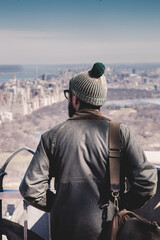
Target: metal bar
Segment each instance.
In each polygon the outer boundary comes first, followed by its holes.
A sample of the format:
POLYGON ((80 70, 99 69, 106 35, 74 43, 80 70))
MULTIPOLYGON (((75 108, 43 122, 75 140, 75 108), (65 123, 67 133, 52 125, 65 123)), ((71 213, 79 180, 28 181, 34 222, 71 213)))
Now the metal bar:
POLYGON ((3 192, 3 179, 4 177, 7 173, 6 174, 5 170, 7 166, 14 156, 20 152, 21 151, 26 150, 32 154, 34 154, 34 151, 31 149, 27 147, 24 147, 14 152, 13 154, 9 156, 3 165, 0 169, 0 192, 3 192))
MULTIPOLYGON (((0 224, 1 226, 2 216, 2 200, 0 200, 0 224)), ((0 240, 2 240, 2 236, 1 227, 0 228, 0 240)))
POLYGON ((0 170, 2 171, 0 172, 4 172, 7 166, 13 157, 21 151, 26 150, 31 153, 34 154, 34 151, 31 149, 27 147, 24 147, 14 152, 5 162, 0 170))
POLYGON ((24 240, 27 240, 27 231, 28 227, 27 214, 27 204, 23 199, 23 201, 24 205, 23 203, 24 209, 24 240))
MULTIPOLYGON (((5 170, 7 166, 14 156, 20 152, 20 151, 25 150, 26 150, 31 153, 34 154, 34 151, 26 146, 16 151, 8 158, 7 159, 3 165, 0 169, 0 224, 1 226, 2 217, 2 199, 21 199, 20 193, 17 191, 3 191, 3 178, 7 173, 6 174, 5 170)), ((27 240, 27 218, 24 222, 24 240, 27 240)), ((2 240, 2 233, 0 230, 0 240, 2 240)), ((24 208, 27 212, 27 207, 24 202, 24 208)), ((1 230, 1 227, 0 228, 1 230)))
POLYGON ((49 240, 51 240, 51 224, 50 213, 48 213, 49 219, 49 225, 48 223, 49 227, 49 240))

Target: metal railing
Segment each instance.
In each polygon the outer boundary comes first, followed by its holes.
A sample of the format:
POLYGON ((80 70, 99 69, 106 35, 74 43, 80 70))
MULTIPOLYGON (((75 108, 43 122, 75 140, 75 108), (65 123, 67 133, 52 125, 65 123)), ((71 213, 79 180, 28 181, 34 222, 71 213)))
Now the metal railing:
MULTIPOLYGON (((34 154, 34 151, 31 149, 27 147, 24 147, 16 151, 10 156, 7 159, 3 165, 0 169, 0 226, 2 222, 2 200, 7 199, 23 199, 23 198, 20 194, 18 190, 4 190, 3 187, 3 179, 6 174, 7 176, 6 169, 8 165, 15 155, 16 155, 20 152, 25 150, 31 153, 32 154, 34 154)), ((27 216, 27 203, 24 201, 23 200, 24 204, 24 223, 24 240, 27 240, 27 231, 28 227, 27 216)), ((0 240, 2 240, 2 232, 0 235, 0 240)))

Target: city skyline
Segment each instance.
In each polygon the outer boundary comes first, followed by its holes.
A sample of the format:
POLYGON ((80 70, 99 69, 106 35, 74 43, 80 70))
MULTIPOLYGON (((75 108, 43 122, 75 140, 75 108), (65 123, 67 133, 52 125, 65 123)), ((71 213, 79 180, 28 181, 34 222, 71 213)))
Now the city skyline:
POLYGON ((20 0, 0 0, 0 37, 1 41, 0 48, 0 64, 71 64, 92 63, 96 61, 101 61, 105 63, 153 63, 160 63, 160 32, 159 28, 160 22, 160 0, 139 0, 131 1, 123 0, 119 1, 103 0, 83 0, 79 1, 67 0, 69 1, 41 0, 28 1, 20 0))

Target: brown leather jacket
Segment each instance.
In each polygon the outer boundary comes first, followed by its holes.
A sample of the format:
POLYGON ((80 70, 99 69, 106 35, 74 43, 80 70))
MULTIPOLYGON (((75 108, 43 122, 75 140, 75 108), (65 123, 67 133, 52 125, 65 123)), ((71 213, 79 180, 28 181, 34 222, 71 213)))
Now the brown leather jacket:
MULTIPOLYGON (((114 212, 112 200, 110 196, 109 171, 108 160, 108 140, 109 120, 96 110, 84 110, 79 112, 72 118, 43 134, 35 154, 20 186, 20 191, 23 197, 32 205, 46 211, 51 211, 51 222, 52 238, 55 240, 94 240, 101 239, 103 225, 102 220, 109 221, 112 220, 114 212), (53 176, 55 180, 56 195, 48 189, 50 180, 53 176), (104 209, 102 205, 109 202, 109 207, 104 209)), ((121 177, 122 182, 121 207, 137 208, 143 205, 149 198, 155 194, 157 181, 157 171, 147 160, 144 153, 131 132, 125 125, 121 124, 120 128, 121 146, 122 151, 121 168, 122 172, 121 177), (123 194, 124 188, 124 177, 127 177, 131 185, 131 189, 127 194, 123 194)))

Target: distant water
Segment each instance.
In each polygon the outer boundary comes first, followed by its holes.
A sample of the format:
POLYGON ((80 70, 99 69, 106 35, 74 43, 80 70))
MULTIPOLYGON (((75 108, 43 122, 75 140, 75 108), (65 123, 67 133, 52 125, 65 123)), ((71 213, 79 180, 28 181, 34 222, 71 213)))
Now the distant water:
POLYGON ((3 83, 9 81, 9 79, 14 78, 15 74, 16 76, 16 78, 20 80, 28 79, 33 80, 37 77, 43 74, 48 73, 56 73, 59 69, 59 67, 57 66, 46 66, 26 65, 22 65, 8 66, 10 65, 2 66, 1 64, 0 69, 0 83, 3 83))
POLYGON ((10 80, 8 79, 14 78, 15 74, 18 80, 23 80, 25 79, 34 80, 35 78, 44 74, 54 74, 61 70, 66 69, 71 69, 79 67, 83 67, 85 65, 0 65, 0 84, 6 82, 10 80))
MULTIPOLYGON (((0 65, 0 84, 4 82, 10 81, 8 80, 16 75, 17 79, 21 80, 28 79, 34 80, 35 78, 44 74, 52 74, 56 73, 60 70, 65 69, 77 69, 81 71, 88 69, 93 65, 87 64, 73 64, 53 65, 40 65, 37 64, 33 65, 0 65)), ((160 68, 160 63, 152 63, 154 64, 148 63, 149 64, 145 63, 146 64, 109 64, 108 66, 112 67, 118 71, 121 70, 131 71, 134 67, 137 70, 149 71, 153 70, 154 71, 158 68, 160 68)))
POLYGON ((123 107, 137 105, 142 105, 153 104, 160 105, 160 98, 155 99, 149 98, 151 99, 134 99, 118 100, 106 101, 105 104, 105 106, 114 105, 120 106, 123 107))

